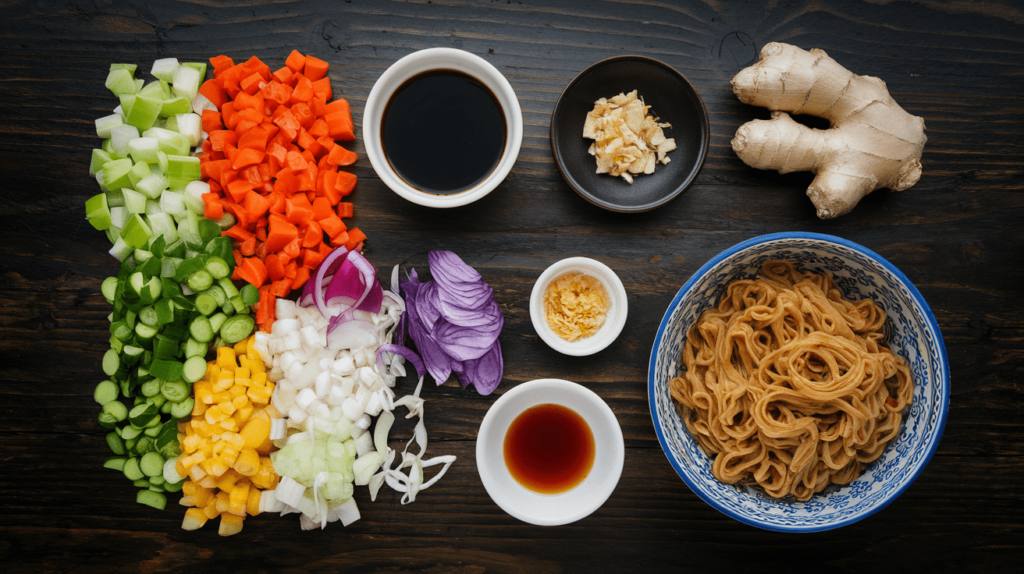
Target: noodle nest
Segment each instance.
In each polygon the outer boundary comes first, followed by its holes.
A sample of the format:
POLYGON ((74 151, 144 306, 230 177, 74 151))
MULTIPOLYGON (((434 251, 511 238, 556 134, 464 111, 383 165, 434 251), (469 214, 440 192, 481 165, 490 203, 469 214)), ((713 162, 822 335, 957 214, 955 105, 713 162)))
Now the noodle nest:
POLYGON ((913 398, 913 380, 906 362, 882 345, 885 312, 869 299, 855 303, 845 300, 829 276, 802 272, 786 261, 768 261, 757 279, 731 281, 716 308, 706 310, 689 332, 683 352, 684 371, 670 381, 670 391, 691 434, 714 460, 712 470, 717 479, 727 484, 759 484, 770 497, 807 500, 831 484, 848 484, 860 475, 865 465, 881 456, 889 442, 898 434, 903 412, 913 398))

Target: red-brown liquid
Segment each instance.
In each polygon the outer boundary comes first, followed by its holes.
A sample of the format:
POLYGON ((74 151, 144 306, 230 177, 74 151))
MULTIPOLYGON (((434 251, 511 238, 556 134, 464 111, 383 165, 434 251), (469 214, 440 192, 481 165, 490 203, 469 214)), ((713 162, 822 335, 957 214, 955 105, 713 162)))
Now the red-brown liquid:
POLYGON ((533 491, 545 494, 555 494, 567 491, 581 483, 591 470, 595 456, 595 445, 592 432, 586 421, 575 411, 557 404, 542 404, 526 410, 514 419, 505 435, 503 447, 505 463, 512 476, 525 487, 533 491))

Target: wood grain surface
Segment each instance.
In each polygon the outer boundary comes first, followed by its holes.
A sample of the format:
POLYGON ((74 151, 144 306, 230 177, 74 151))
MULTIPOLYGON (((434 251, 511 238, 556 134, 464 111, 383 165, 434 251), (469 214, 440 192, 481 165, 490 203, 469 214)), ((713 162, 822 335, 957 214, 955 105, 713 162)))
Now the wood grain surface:
MULTIPOLYGON (((0 571, 11 572, 569 572, 668 571, 721 572, 1004 571, 1018 568, 1024 553, 1024 292, 1024 97, 1024 8, 1018 2, 873 0, 869 2, 682 0, 561 1, 195 1, 82 2, 0 2, 0 163, 4 173, 0 196, 0 571), (522 150, 510 176, 493 194, 463 209, 431 210, 402 200, 378 180, 357 140, 355 223, 370 236, 365 253, 378 268, 425 267, 427 250, 452 249, 482 273, 506 314, 504 380, 495 395, 483 397, 454 383, 425 389, 431 453, 459 456, 448 475, 409 506, 388 490, 373 504, 363 488, 356 495, 364 519, 348 527, 301 533, 296 516, 250 517, 238 536, 220 539, 213 524, 195 533, 180 530, 181 507, 159 512, 134 503, 135 491, 119 473, 101 467, 108 454, 92 395, 109 335, 100 281, 117 270, 105 236, 87 225, 82 205, 98 188, 87 172, 91 149, 99 145, 92 123, 118 103, 103 85, 110 62, 135 62, 146 71, 154 59, 204 60, 222 53, 243 60, 254 54, 276 69, 293 48, 328 60, 334 93, 351 101, 358 132, 366 98, 377 77, 397 59, 416 50, 440 46, 461 48, 487 59, 507 77, 520 99, 525 126, 522 150), (646 371, 656 327, 675 292, 704 262, 738 241, 780 230, 836 234, 880 253, 909 276, 933 309, 945 337, 953 383, 948 422, 938 452, 920 478, 886 510, 837 531, 798 535, 762 531, 731 520, 698 499, 675 474, 657 443, 647 406, 646 371), (897 102, 928 125, 922 181, 904 192, 873 192, 848 216, 820 222, 805 194, 809 174, 782 175, 750 169, 736 158, 728 143, 739 124, 768 112, 738 103, 728 82, 770 40, 823 49, 851 71, 884 78, 897 102), (653 212, 629 216, 600 210, 574 194, 558 175, 548 143, 550 113, 563 87, 588 64, 621 53, 655 57, 678 69, 698 88, 710 114, 712 138, 708 159, 695 185, 677 200, 653 212), (550 528, 527 525, 505 514, 488 497, 475 470, 475 436, 483 415, 500 394, 529 379, 563 377, 592 388, 609 403, 621 423, 627 445, 623 478, 605 506, 576 524, 550 528), (558 355, 535 336, 526 308, 534 279, 553 261, 582 254, 616 269, 629 295, 629 321, 615 344, 589 359, 558 355)), ((395 443, 411 431, 399 426, 395 443)))

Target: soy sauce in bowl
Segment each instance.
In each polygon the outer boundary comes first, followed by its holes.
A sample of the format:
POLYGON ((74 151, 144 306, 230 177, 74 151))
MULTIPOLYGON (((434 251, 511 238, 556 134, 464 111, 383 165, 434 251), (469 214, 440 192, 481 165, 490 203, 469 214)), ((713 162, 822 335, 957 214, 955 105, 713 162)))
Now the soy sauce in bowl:
POLYGON ((523 486, 535 492, 546 494, 557 494, 568 491, 581 483, 592 469, 595 456, 595 443, 592 431, 584 418, 570 408, 557 404, 548 403, 538 405, 525 410, 512 422, 504 439, 503 452, 505 463, 511 475, 523 486))
POLYGON ((506 139, 505 116, 497 99, 489 89, 473 77, 454 70, 432 70, 417 75, 404 82, 394 93, 385 107, 381 123, 381 138, 384 154, 391 167, 404 182, 420 191, 443 195, 455 194, 471 189, 489 176, 502 158, 506 139))

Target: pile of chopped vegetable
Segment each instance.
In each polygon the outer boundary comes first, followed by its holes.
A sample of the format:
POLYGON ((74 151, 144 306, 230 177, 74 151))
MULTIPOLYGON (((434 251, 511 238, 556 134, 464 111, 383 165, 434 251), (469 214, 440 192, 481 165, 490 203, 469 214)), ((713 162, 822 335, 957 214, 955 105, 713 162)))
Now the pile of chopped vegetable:
POLYGON ((198 91, 220 109, 202 111, 202 127, 210 136, 202 146, 201 173, 210 190, 202 196, 206 218, 219 219, 230 213, 237 222, 224 232, 234 240, 234 253, 238 266, 235 276, 261 289, 257 320, 261 330, 269 331, 274 320, 275 299, 303 286, 332 247, 344 246, 350 250, 361 250, 365 235, 357 228, 348 229, 342 219, 352 217, 352 204, 342 201, 356 186, 356 176, 338 168, 354 164, 358 155, 335 142, 355 140, 350 105, 342 98, 331 101, 332 93, 327 62, 293 51, 282 68, 274 72, 255 56, 237 65, 225 55, 210 59, 216 78, 206 81, 198 91))
MULTIPOLYGON (((277 299, 277 319, 270 333, 256 333, 254 346, 270 367, 269 378, 277 384, 272 403, 286 418, 274 426, 271 437, 280 449, 271 455, 276 470, 282 478, 267 509, 301 513, 300 523, 305 530, 337 520, 347 525, 361 516, 352 497, 356 485, 369 485, 372 500, 384 482, 404 494, 402 503, 412 502, 418 492, 436 482, 455 459, 454 455, 422 461, 426 446, 426 431, 422 421, 421 379, 414 394, 396 399, 393 389, 397 378, 405 375, 403 360, 408 357, 420 371, 419 358, 405 347, 389 344, 406 306, 396 291, 384 291, 377 282, 375 270, 360 254, 339 247, 322 262, 297 304, 287 299, 277 299), (393 409, 403 405, 420 418, 413 438, 421 450, 415 455, 404 451, 398 468, 390 468, 397 454, 387 446, 387 437, 394 420, 393 409), (443 463, 443 469, 428 482, 423 483, 422 468, 443 463), (378 417, 372 434, 373 417, 378 417)), ((397 267, 392 282, 397 285, 397 267)))
POLYGON ((178 459, 174 470, 181 476, 190 478, 184 483, 181 504, 188 507, 182 527, 187 530, 194 530, 203 526, 207 520, 221 516, 219 534, 226 536, 241 531, 245 516, 259 514, 266 503, 263 492, 271 491, 279 482, 269 456, 272 448, 270 437, 272 422, 280 417, 276 409, 269 404, 275 385, 268 381, 264 363, 253 347, 253 337, 233 345, 217 349, 217 360, 209 362, 204 378, 194 384, 196 402, 191 421, 182 424, 184 434, 179 436, 183 453, 178 459))
POLYGON ((503 359, 498 338, 504 324, 504 317, 493 297, 493 289, 484 281, 479 273, 450 251, 432 251, 427 255, 433 281, 420 282, 416 271, 412 270, 409 279, 400 283, 408 308, 408 332, 422 357, 428 371, 439 385, 447 381, 452 372, 456 372, 463 387, 472 384, 480 395, 489 395, 501 381, 503 372, 503 359))

